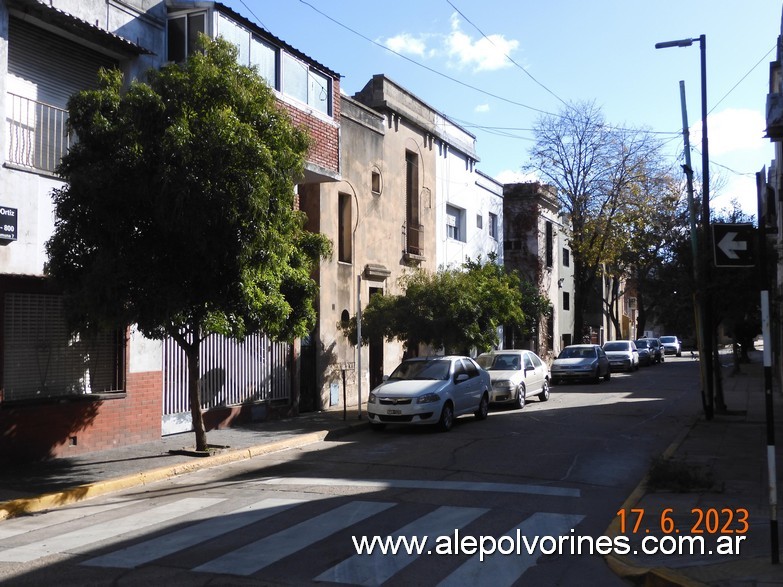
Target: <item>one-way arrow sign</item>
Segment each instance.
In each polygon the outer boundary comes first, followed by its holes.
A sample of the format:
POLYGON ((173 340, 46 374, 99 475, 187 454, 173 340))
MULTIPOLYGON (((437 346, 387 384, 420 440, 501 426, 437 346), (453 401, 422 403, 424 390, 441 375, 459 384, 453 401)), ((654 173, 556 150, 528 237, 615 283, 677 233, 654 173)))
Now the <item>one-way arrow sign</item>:
POLYGON ((755 228, 751 223, 733 224, 716 223, 712 225, 715 267, 750 267, 755 265, 755 228))

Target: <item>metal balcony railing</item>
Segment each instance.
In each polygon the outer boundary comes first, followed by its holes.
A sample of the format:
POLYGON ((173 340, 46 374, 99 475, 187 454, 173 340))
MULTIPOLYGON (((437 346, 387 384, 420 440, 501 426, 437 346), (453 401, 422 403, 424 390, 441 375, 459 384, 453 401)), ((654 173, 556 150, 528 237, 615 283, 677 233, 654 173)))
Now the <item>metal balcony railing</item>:
POLYGON ((9 93, 7 97, 7 116, 8 162, 46 172, 54 173, 59 165, 61 159, 67 152, 73 140, 67 129, 68 111, 57 107, 9 93))

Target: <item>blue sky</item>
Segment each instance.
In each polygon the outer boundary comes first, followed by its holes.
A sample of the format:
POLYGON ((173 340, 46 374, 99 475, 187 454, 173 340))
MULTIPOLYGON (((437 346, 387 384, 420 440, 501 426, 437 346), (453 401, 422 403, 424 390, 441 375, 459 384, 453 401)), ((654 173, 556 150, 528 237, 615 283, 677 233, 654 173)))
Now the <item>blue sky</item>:
POLYGON ((694 167, 701 168, 700 44, 685 48, 654 49, 655 42, 706 36, 708 127, 714 209, 726 208, 735 197, 747 213, 756 214, 754 175, 775 156, 770 140, 763 138, 770 62, 776 58, 774 48, 781 30, 782 0, 590 0, 519 0, 515 2, 495 0, 398 0, 386 3, 351 0, 222 0, 228 6, 341 75, 343 92, 352 96, 375 74, 385 74, 476 136, 481 171, 503 182, 521 178, 520 168, 528 159, 533 125, 542 112, 557 113, 564 102, 595 101, 611 125, 649 129, 665 140, 673 163, 681 163, 682 140, 679 80, 685 80, 694 167))

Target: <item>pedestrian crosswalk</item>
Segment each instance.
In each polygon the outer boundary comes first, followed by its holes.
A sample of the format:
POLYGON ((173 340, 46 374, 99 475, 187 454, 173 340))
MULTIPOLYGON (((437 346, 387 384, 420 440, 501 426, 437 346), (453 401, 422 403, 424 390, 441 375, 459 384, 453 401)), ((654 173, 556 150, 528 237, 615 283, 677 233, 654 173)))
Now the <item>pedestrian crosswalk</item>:
MULTIPOLYGON (((436 505, 365 499, 343 496, 334 498, 312 497, 278 492, 240 505, 225 496, 186 497, 174 495, 155 500, 152 507, 140 500, 67 508, 30 517, 0 521, 0 570, 3 563, 27 563, 55 555, 78 555, 73 564, 96 569, 136 569, 151 565, 186 567, 191 573, 266 578, 268 573, 285 583, 288 576, 280 568, 294 560, 297 574, 289 580, 359 585, 379 585, 394 579, 428 558, 443 554, 435 550, 435 538, 464 534, 485 534, 480 528, 492 511, 490 507, 436 505), (380 535, 387 545, 418 537, 422 548, 401 548, 394 554, 382 551, 379 541, 372 552, 358 552, 356 537, 380 535), (328 557, 311 555, 328 550, 328 557)), ((474 552, 446 558, 448 567, 433 582, 445 587, 476 584, 483 578, 491 577, 493 586, 511 585, 538 561, 541 554, 520 551, 507 556, 482 556, 474 552)), ((503 530, 498 531, 496 516, 492 541, 515 536, 558 536, 571 534, 585 516, 571 513, 533 512, 525 514, 517 510, 518 521, 502 515, 503 530)))

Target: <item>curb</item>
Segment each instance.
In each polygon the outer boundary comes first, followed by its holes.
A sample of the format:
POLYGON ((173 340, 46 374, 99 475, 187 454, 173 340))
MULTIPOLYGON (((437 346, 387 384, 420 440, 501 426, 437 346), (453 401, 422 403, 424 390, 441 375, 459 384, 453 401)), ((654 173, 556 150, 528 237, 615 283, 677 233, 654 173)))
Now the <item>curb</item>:
POLYGON ((334 430, 322 430, 236 450, 212 456, 199 458, 192 461, 81 485, 71 488, 34 497, 16 499, 0 503, 0 521, 6 519, 67 505, 109 493, 168 479, 203 469, 218 466, 288 449, 300 447, 329 439, 338 438, 362 429, 366 424, 349 424, 342 428, 334 430))
MULTIPOLYGON (((620 577, 646 586, 677 587, 706 587, 706 584, 694 580, 677 571, 664 567, 646 567, 630 561, 632 557, 625 555, 608 554, 604 556, 606 563, 613 572, 620 577)), ((667 460, 671 458, 699 421, 699 417, 695 417, 690 424, 686 426, 662 454, 662 458, 667 460)), ((649 471, 622 504, 620 509, 628 510, 634 507, 642 498, 645 494, 649 475, 649 471)), ((603 534, 614 539, 619 533, 619 520, 616 516, 603 534)))

